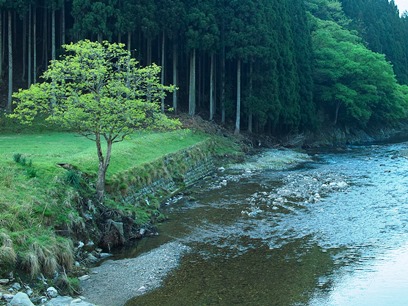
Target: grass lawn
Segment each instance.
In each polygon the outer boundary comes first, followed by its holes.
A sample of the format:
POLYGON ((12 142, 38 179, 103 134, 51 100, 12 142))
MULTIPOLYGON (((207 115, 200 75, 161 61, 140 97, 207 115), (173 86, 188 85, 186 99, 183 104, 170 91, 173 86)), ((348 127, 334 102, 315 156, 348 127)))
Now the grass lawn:
MULTIPOLYGON (((69 240, 59 237, 55 231, 61 229, 67 233, 83 221, 78 211, 81 205, 78 191, 65 181, 64 176, 69 172, 56 164, 67 163, 92 176, 97 173, 98 161, 94 142, 78 135, 64 132, 34 132, 18 134, 6 133, 0 134, 0 278, 13 269, 16 263, 34 276, 40 271, 55 271, 56 263, 67 265, 67 260, 73 256, 63 256, 72 250, 69 240), (20 163, 16 162, 16 156, 20 156, 20 163)), ((113 145, 111 164, 108 170, 107 179, 111 176, 141 164, 152 161, 162 156, 191 146, 208 138, 210 136, 188 130, 179 130, 165 133, 138 133, 122 142, 113 145)))
MULTIPOLYGON (((60 172, 59 168, 56 164, 63 163, 68 163, 89 174, 96 174, 98 165, 95 143, 94 142, 79 135, 70 133, 53 132, 49 133, 29 134, 6 134, 0 135, 0 166, 10 166, 14 164, 14 154, 22 154, 27 160, 27 162, 31 160, 34 168, 39 172, 38 177, 47 179, 60 172)), ((108 171, 107 177, 140 164, 151 161, 159 157, 188 147, 209 137, 202 134, 194 133, 188 130, 180 130, 166 133, 140 133, 134 134, 124 141, 113 145, 111 162, 108 171)))

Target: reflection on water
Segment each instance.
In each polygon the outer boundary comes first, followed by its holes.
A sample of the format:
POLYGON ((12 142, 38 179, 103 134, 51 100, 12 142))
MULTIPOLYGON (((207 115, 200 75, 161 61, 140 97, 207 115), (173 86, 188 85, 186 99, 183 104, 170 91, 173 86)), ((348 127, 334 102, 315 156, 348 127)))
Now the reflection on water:
POLYGON ((368 305, 373 306, 396 305, 408 305, 408 296, 407 292, 408 286, 408 245, 389 252, 379 258, 367 263, 356 271, 351 273, 346 273, 342 276, 339 276, 336 282, 329 292, 323 293, 318 293, 309 305, 314 306, 328 305, 329 306, 341 306, 345 305, 352 306, 368 305))
MULTIPOLYGON (((129 301, 127 305, 323 305, 408 305, 408 232, 408 175, 407 144, 396 144, 386 146, 354 147, 345 152, 335 154, 327 153, 321 155, 302 169, 287 171, 271 170, 267 167, 255 167, 256 161, 251 161, 251 168, 237 167, 210 179, 167 208, 170 221, 161 225, 161 238, 149 240, 146 245, 132 252, 132 257, 144 250, 156 247, 164 241, 177 240, 192 247, 193 252, 185 256, 179 269, 175 270, 166 280, 163 287, 129 301)), ((261 163, 265 164, 265 158, 261 158, 261 163)))

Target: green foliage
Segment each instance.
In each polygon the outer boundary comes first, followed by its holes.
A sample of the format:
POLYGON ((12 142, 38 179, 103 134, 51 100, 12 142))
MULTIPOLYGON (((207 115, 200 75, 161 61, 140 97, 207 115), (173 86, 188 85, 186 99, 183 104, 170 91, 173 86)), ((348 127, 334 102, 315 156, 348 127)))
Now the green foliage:
POLYGON ((64 174, 64 178, 63 178, 66 183, 76 188, 79 188, 81 181, 81 176, 78 172, 78 171, 71 169, 70 169, 64 174))
MULTIPOLYGON (((21 268, 34 278, 41 272, 53 273, 53 269, 59 266, 68 267, 72 264, 72 249, 68 240, 60 238, 57 233, 69 233, 73 235, 78 230, 83 230, 85 221, 78 206, 81 199, 78 191, 64 183, 68 171, 56 164, 70 163, 81 173, 86 173, 86 177, 96 176, 97 166, 94 162, 94 149, 90 141, 71 133, 29 133, 27 134, 0 134, 0 155, 0 223, 0 273, 5 273, 16 267, 21 268), (33 158, 37 176, 34 180, 27 177, 24 167, 13 161, 17 149, 19 155, 33 158)), ((126 177, 133 177, 129 169, 138 165, 151 162, 162 156, 185 148, 205 140, 208 136, 183 130, 164 133, 140 132, 118 144, 108 176, 113 180, 127 172, 126 177)), ((112 205, 121 213, 137 216, 139 222, 149 222, 152 213, 158 216, 156 203, 151 202, 152 206, 137 207, 133 205, 124 206, 119 202, 112 205)))
POLYGON ((158 78, 160 68, 155 65, 140 68, 137 61, 131 57, 129 52, 123 49, 123 45, 85 41, 81 41, 75 44, 65 45, 66 54, 59 60, 53 61, 44 75, 46 82, 33 85, 27 90, 21 90, 14 95, 17 106, 14 113, 11 117, 26 122, 31 122, 37 114, 42 113, 48 115, 47 119, 93 139, 98 135, 103 135, 115 142, 120 141, 136 129, 152 129, 171 128, 177 126, 177 122, 169 119, 160 112, 158 102, 172 87, 161 85, 158 78))
POLYGON ((343 27, 331 18, 324 20, 315 17, 312 19, 314 26, 314 31, 312 35, 314 48, 315 68, 315 99, 328 114, 335 124, 351 125, 363 128, 369 125, 388 124, 407 116, 402 106, 406 104, 401 96, 392 67, 381 54, 375 53, 366 48, 361 39, 355 33, 343 27))
POLYGON ((113 143, 121 142, 130 134, 137 130, 161 130, 178 128, 180 124, 177 120, 168 118, 160 109, 160 102, 167 92, 173 90, 173 86, 166 86, 160 83, 159 76, 160 68, 154 64, 146 67, 140 67, 138 63, 125 48, 123 44, 110 43, 106 41, 102 43, 86 40, 64 46, 66 53, 58 60, 53 61, 43 76, 45 82, 32 85, 28 90, 21 90, 13 95, 16 100, 17 105, 11 118, 15 118, 23 122, 31 123, 38 114, 44 114, 46 119, 76 132, 95 142, 99 164, 96 186, 99 201, 103 201, 106 174, 110 161, 113 143), (104 153, 102 149, 102 138, 107 145, 104 153))

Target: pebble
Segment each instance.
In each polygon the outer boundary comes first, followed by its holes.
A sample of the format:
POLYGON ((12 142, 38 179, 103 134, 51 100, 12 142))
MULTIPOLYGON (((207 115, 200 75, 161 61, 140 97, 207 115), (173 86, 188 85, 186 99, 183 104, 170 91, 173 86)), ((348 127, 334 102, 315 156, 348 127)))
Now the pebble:
POLYGON ((91 278, 90 277, 89 275, 84 275, 79 277, 78 276, 78 280, 83 281, 85 281, 91 278))
POLYGON ((0 285, 5 285, 9 283, 11 281, 8 279, 0 279, 0 285))
POLYGON ((54 298, 58 296, 58 292, 56 288, 52 287, 48 287, 46 291, 48 296, 52 298, 54 298))

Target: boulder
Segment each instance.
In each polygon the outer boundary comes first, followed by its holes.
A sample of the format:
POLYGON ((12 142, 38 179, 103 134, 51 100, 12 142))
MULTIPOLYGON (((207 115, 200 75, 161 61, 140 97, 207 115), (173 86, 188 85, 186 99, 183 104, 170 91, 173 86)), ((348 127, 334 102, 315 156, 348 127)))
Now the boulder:
POLYGON ((12 306, 34 306, 27 294, 22 292, 18 292, 11 300, 9 305, 12 306))

